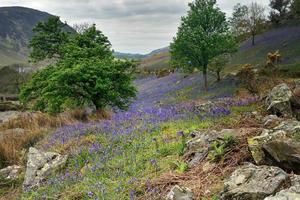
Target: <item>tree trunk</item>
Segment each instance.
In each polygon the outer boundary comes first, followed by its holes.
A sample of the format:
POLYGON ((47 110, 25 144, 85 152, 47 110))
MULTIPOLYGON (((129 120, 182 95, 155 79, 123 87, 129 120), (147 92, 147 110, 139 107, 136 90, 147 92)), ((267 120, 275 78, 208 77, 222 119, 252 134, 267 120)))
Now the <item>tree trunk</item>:
POLYGON ((217 82, 220 82, 221 81, 221 77, 220 72, 217 72, 217 82))
POLYGON ((204 90, 207 91, 208 91, 207 75, 207 65, 204 65, 203 69, 203 73, 204 85, 204 90))
POLYGON ((255 44, 255 34, 252 34, 252 46, 256 45, 255 44))

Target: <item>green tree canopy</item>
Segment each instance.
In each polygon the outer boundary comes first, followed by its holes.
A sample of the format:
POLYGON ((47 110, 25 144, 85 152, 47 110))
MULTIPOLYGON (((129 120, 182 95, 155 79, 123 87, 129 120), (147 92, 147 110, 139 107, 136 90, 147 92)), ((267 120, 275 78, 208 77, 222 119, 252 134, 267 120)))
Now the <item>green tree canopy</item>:
POLYGON ((232 32, 236 37, 239 41, 241 41, 245 40, 249 36, 248 31, 246 27, 246 22, 245 17, 248 13, 248 8, 246 5, 242 5, 239 3, 234 6, 232 16, 233 17, 229 18, 229 22, 230 28, 232 32))
POLYGON ((172 62, 183 68, 194 69, 192 68, 197 68, 203 72, 204 78, 204 86, 207 90, 207 67, 211 59, 221 54, 235 51, 237 47, 237 44, 234 37, 229 31, 225 15, 216 5, 216 0, 195 0, 194 2, 189 4, 190 9, 186 17, 182 17, 182 21, 176 36, 171 44, 171 48, 172 62))
MULTIPOLYGON (((68 36, 60 43, 54 41, 59 50, 60 56, 56 64, 44 68, 35 73, 32 78, 21 90, 20 99, 23 103, 35 110, 39 110, 54 113, 58 113, 70 108, 82 107, 86 105, 93 105, 98 109, 102 109, 108 106, 117 107, 121 109, 126 109, 136 94, 136 90, 132 83, 132 72, 135 66, 132 62, 115 60, 112 55, 111 45, 107 37, 93 25, 80 33, 68 36)), ((48 53, 47 58, 54 58, 56 55, 48 53)), ((59 29, 59 23, 57 26, 54 30, 59 29)), ((40 31, 37 35, 44 35, 40 31)))
POLYGON ((270 6, 272 10, 271 9, 269 17, 271 21, 271 22, 277 25, 282 21, 286 19, 288 13, 288 9, 290 5, 291 1, 292 0, 271 0, 270 2, 270 6))
POLYGON ((291 11, 292 17, 296 18, 300 18, 300 0, 293 0, 291 6, 291 11))
POLYGON ((30 42, 29 47, 32 48, 32 53, 31 51, 30 57, 33 62, 37 62, 48 58, 50 59, 53 58, 60 59, 63 55, 63 53, 61 47, 62 45, 67 43, 69 37, 67 32, 62 29, 66 26, 65 24, 61 22, 59 17, 55 16, 56 17, 51 17, 45 22, 40 22, 34 27, 33 31, 34 35, 30 42))

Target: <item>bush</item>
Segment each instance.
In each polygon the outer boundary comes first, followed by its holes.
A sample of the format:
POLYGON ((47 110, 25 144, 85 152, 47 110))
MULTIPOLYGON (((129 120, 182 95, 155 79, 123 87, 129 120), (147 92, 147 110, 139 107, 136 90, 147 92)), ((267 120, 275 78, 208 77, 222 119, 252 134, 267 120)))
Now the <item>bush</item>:
POLYGON ((248 64, 244 65, 243 65, 241 70, 239 71, 238 76, 240 81, 245 88, 251 93, 258 93, 258 85, 257 80, 256 73, 252 65, 248 64))

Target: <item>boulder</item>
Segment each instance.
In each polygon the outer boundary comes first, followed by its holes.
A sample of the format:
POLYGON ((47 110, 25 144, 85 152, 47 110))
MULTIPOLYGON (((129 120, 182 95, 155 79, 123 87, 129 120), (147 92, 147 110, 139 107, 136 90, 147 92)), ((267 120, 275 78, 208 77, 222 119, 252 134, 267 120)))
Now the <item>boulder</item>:
POLYGON ((6 180, 13 181, 18 179, 21 172, 23 168, 21 166, 13 165, 14 166, 9 166, 5 168, 0 170, 0 176, 1 178, 6 180))
POLYGON ((180 187, 177 185, 175 186, 174 186, 168 194, 166 199, 169 200, 193 200, 193 194, 190 189, 184 187, 180 187))
POLYGON ((265 198, 264 200, 299 200, 300 198, 300 187, 298 184, 297 186, 293 186, 287 189, 281 191, 276 194, 276 195, 265 198))
POLYGON ((16 111, 7 111, 5 112, 0 112, 0 124, 3 123, 5 123, 9 121, 10 120, 17 118, 20 114, 20 112, 16 111))
POLYGON ((39 184, 49 176, 54 173, 58 170, 65 166, 68 156, 66 155, 62 155, 52 152, 44 152, 40 151, 35 148, 32 147, 29 149, 27 165, 25 176, 25 180, 23 184, 24 189, 29 189, 41 185, 39 184))
POLYGON ((217 131, 213 130, 214 131, 206 131, 194 133, 194 138, 187 142, 185 153, 184 157, 188 160, 189 166, 192 167, 198 164, 199 163, 207 156, 210 149, 211 145, 220 135, 217 131))
POLYGON ((281 169, 277 167, 265 166, 256 166, 249 163, 235 170, 230 177, 226 182, 220 198, 222 200, 262 200, 266 197, 272 195, 290 185, 290 179, 287 173, 281 169))
POLYGON ((194 107, 194 110, 200 114, 205 114, 211 112, 217 105, 214 103, 210 101, 209 101, 205 103, 196 104, 194 107))
POLYGON ((235 136, 241 135, 242 129, 224 129, 220 131, 213 130, 209 130, 197 132, 192 133, 192 137, 194 138, 187 142, 185 153, 184 157, 186 158, 190 167, 192 167, 200 163, 208 154, 211 149, 211 146, 214 141, 218 140, 222 140, 224 135, 229 134, 235 136))
POLYGON ((249 148, 256 163, 258 164, 277 165, 286 169, 297 171, 299 171, 300 161, 300 121, 284 121, 278 126, 270 130, 266 129, 260 136, 249 138, 248 141, 249 148))
POLYGON ((293 115, 291 101, 293 97, 293 93, 291 89, 289 88, 287 84, 283 83, 273 88, 271 92, 269 94, 266 101, 267 109, 271 113, 280 117, 292 117, 293 115))
POLYGON ((271 196, 268 197, 263 200, 299 200, 300 198, 300 176, 298 175, 292 175, 291 178, 291 187, 286 189, 282 190, 275 195, 271 196))

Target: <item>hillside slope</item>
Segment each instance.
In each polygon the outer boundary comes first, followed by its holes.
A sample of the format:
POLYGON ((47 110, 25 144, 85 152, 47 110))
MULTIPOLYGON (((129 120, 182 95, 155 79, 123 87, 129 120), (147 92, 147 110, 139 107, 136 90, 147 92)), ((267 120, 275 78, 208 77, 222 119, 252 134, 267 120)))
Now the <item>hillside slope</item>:
MULTIPOLYGON (((35 25, 40 21, 46 21, 50 17, 54 15, 44 12, 28 8, 20 7, 0 7, 0 22, 1 26, 0 31, 0 66, 4 66, 13 64, 26 62, 29 51, 28 47, 27 49, 28 42, 33 35, 32 30, 35 25)), ((67 31, 74 31, 74 30, 67 26, 67 31)))
MULTIPOLYGON (((256 43, 253 47, 250 39, 242 43, 238 52, 233 56, 232 60, 229 64, 228 71, 237 70, 239 65, 249 63, 254 65, 263 64, 266 62, 266 55, 270 52, 274 52, 279 50, 282 55, 281 67, 290 70, 295 71, 295 69, 299 63, 300 57, 300 25, 295 25, 274 29, 269 31, 256 37, 256 43)), ((167 68, 170 58, 169 48, 164 48, 164 51, 160 51, 152 54, 146 58, 145 57, 142 61, 141 67, 145 69, 156 69, 167 68)))
POLYGON ((250 39, 241 44, 240 50, 235 54, 230 64, 232 69, 237 69, 237 65, 238 66, 242 64, 249 63, 255 65, 264 65, 266 61, 266 57, 269 52, 274 52, 278 50, 282 55, 281 67, 288 68, 292 69, 299 64, 300 56, 300 25, 296 26, 292 26, 279 28, 271 30, 267 32, 256 37, 256 43, 253 47, 250 39))

